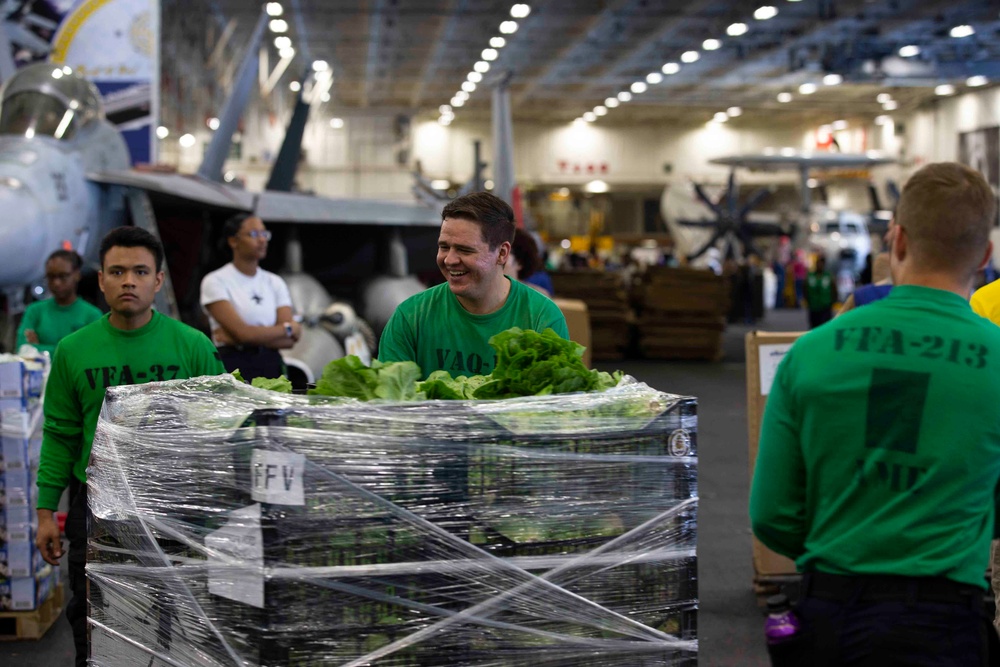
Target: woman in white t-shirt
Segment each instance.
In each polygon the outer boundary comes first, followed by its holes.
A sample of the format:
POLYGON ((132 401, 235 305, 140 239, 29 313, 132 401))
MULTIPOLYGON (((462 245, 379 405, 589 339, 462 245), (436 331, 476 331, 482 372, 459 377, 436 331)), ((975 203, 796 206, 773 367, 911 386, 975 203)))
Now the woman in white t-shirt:
POLYGON ((260 218, 246 214, 239 214, 227 220, 224 226, 224 237, 232 252, 232 261, 205 276, 201 284, 201 304, 209 318, 213 340, 218 347, 225 368, 230 372, 237 369, 248 382, 255 377, 276 378, 284 372, 284 365, 278 350, 292 347, 301 335, 301 325, 292 318, 292 305, 287 285, 281 277, 259 267, 259 262, 265 257, 271 235, 260 218))

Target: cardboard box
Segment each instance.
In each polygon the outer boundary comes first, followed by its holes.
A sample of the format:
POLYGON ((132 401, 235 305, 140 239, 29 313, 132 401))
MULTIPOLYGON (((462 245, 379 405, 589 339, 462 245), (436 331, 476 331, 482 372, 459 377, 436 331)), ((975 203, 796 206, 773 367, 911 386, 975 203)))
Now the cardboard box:
POLYGON ((583 357, 583 361, 587 368, 591 367, 592 356, 591 347, 591 332, 588 308, 584 301, 576 299, 555 298, 553 300, 561 310, 566 320, 570 339, 586 347, 583 357))
POLYGON ((25 397, 29 398, 41 396, 44 382, 44 372, 42 366, 36 363, 26 363, 18 358, 6 357, 0 364, 0 398, 8 399, 25 397))
MULTIPOLYGON (((746 352, 748 437, 749 449, 749 473, 752 481, 758 449, 761 425, 767 398, 778 364, 791 346, 804 332, 755 332, 747 333, 745 340, 746 352)), ((752 536, 755 578, 760 579, 797 574, 793 561, 772 551, 752 536)))
POLYGON ((59 583, 59 567, 46 566, 34 576, 10 578, 6 579, 0 578, 0 610, 27 611, 34 610, 44 602, 59 583))

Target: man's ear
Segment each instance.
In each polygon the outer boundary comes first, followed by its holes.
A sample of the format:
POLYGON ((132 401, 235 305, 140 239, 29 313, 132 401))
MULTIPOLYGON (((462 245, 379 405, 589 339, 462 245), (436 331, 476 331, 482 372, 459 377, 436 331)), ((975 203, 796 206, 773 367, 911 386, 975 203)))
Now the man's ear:
POLYGON ((908 253, 908 237, 904 228, 897 225, 893 231, 892 243, 890 248, 890 252, 897 261, 903 261, 906 257, 908 253))
POLYGON ((988 241, 986 249, 983 257, 980 263, 977 268, 977 271, 984 269, 989 262, 992 256, 993 250, 993 246, 992 241, 988 241))
POLYGON ((159 271, 156 275, 156 280, 154 289, 154 293, 158 293, 162 287, 165 277, 165 271, 159 271))
POLYGON ((506 263, 510 255, 511 243, 505 241, 500 245, 499 250, 498 259, 497 263, 503 267, 506 263))
POLYGON ((102 293, 105 293, 104 282, 104 275, 103 270, 98 270, 98 278, 99 288, 102 293))

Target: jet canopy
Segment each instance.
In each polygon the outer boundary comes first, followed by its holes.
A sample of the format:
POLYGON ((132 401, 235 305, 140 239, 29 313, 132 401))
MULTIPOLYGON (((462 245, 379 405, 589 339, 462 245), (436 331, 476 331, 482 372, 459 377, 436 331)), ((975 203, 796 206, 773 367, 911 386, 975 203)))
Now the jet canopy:
POLYGON ((48 136, 63 140, 71 139, 79 129, 95 119, 104 117, 98 91, 94 85, 77 75, 68 67, 51 63, 38 63, 23 68, 7 81, 0 92, 0 135, 37 136, 48 136))

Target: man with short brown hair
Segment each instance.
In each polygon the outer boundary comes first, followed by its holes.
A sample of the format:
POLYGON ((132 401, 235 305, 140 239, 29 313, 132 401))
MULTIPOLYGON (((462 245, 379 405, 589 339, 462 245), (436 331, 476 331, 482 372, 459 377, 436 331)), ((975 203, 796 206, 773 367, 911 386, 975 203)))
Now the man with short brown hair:
POLYGON ((562 313, 552 300, 504 274, 504 267, 509 258, 515 227, 513 209, 505 202, 487 191, 459 197, 444 207, 436 263, 447 282, 410 297, 397 308, 381 335, 378 357, 380 361, 416 361, 425 377, 435 370, 447 370, 452 376, 490 374, 495 366, 495 353, 488 343, 491 336, 513 327, 542 331, 550 327, 561 337, 568 338, 567 324, 562 313))
POLYGON ((794 560, 803 574, 802 599, 796 609, 803 627, 794 640, 771 647, 774 664, 823 666, 984 665, 988 625, 983 607, 984 577, 995 520, 1000 456, 1000 330, 971 311, 967 299, 976 273, 993 251, 988 236, 996 211, 996 200, 981 174, 956 163, 939 163, 920 169, 904 187, 890 237, 890 263, 894 287, 887 298, 847 313, 801 337, 780 363, 767 402, 749 503, 753 531, 766 546, 794 560))

